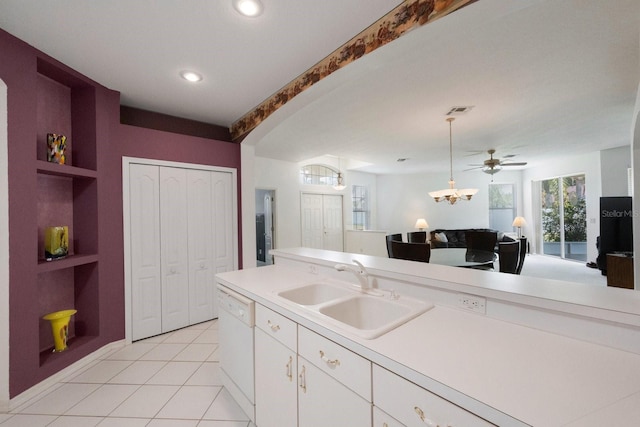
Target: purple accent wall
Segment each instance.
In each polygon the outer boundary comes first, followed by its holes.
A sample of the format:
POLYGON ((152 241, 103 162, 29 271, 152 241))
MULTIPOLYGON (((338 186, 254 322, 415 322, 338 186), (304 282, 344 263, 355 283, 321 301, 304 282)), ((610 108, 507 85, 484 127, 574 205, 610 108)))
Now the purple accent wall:
MULTIPOLYGON (((10 396, 14 397, 25 390, 106 344, 124 338, 124 276, 122 198, 122 156, 129 156, 237 168, 240 181, 240 145, 229 142, 179 134, 194 124, 176 119, 171 132, 143 128, 145 117, 137 117, 135 126, 120 124, 120 94, 103 87, 0 29, 0 77, 8 86, 9 225, 10 263, 9 327, 10 339, 10 396), (47 116, 38 112, 38 106, 61 98, 53 92, 66 92, 65 86, 72 89, 62 99, 70 97, 73 137, 78 145, 82 140, 89 143, 73 147, 73 165, 96 171, 97 179, 73 179, 72 190, 66 185, 61 194, 73 193, 73 215, 74 236, 75 253, 97 254, 97 261, 47 273, 37 266, 39 247, 38 229, 41 218, 38 203, 38 178, 47 179, 36 173, 36 159, 42 159, 40 148, 42 131, 57 122, 69 123, 64 114, 47 116), (68 351, 53 355, 43 355, 40 348, 48 344, 40 318, 42 307, 59 304, 72 299, 83 309, 75 316, 74 329, 79 341, 68 351), (42 90, 42 86, 51 87, 52 100, 42 90), (86 211, 96 213, 88 219, 82 218, 86 211), (56 281, 61 283, 60 288, 50 287, 56 281)), ((242 207, 238 206, 238 224, 242 207)))

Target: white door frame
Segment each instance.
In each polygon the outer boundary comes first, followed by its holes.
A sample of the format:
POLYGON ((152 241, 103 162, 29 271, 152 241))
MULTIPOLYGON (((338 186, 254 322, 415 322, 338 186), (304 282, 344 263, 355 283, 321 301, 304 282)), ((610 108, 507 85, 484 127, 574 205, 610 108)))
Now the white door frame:
POLYGON ((232 177, 231 181, 232 187, 232 222, 234 265, 234 269, 238 269, 238 200, 237 177, 237 169, 217 166, 206 165, 130 157, 123 156, 122 161, 123 186, 122 190, 123 196, 123 215, 124 271, 125 275, 124 286, 125 320, 125 339, 126 343, 131 343, 132 339, 131 292, 132 288, 130 255, 131 257, 130 236, 131 225, 130 222, 130 210, 129 201, 130 197, 129 188, 129 168, 131 164, 139 164, 202 170, 231 173, 232 177))

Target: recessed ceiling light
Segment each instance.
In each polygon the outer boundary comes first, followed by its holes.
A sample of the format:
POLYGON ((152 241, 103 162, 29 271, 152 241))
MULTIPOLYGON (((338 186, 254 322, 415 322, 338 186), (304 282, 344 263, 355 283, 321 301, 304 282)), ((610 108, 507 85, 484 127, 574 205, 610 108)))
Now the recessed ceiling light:
POLYGON ((202 75, 192 71, 188 71, 186 70, 181 72, 180 71, 180 76, 186 80, 190 82, 198 82, 202 80, 203 79, 202 75))
POLYGON ((233 0, 233 5, 236 10, 243 15, 249 17, 255 17, 260 15, 263 10, 263 6, 260 0, 233 0))

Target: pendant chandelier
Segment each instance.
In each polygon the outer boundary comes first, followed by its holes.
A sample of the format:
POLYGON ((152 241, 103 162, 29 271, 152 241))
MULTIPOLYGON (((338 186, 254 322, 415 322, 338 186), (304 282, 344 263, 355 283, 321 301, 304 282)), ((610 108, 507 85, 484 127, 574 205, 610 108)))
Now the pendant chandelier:
POLYGON ((455 188, 455 182, 453 178, 452 155, 452 123, 456 118, 450 117, 446 119, 449 123, 450 166, 450 173, 449 188, 427 193, 437 202, 445 201, 453 205, 459 200, 471 200, 472 196, 478 192, 478 189, 469 188, 459 190, 455 188))
POLYGON ((345 190, 346 186, 344 182, 344 178, 341 171, 341 163, 340 158, 338 158, 339 162, 337 178, 337 180, 333 186, 334 191, 335 190, 340 191, 345 190))

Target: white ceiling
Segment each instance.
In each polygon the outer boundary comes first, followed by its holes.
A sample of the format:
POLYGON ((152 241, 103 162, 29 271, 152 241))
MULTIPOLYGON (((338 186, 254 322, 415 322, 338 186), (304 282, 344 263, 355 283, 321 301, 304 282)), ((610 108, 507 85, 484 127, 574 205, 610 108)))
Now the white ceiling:
MULTIPOLYGON (((286 104, 250 134, 244 143, 255 145, 257 155, 295 162, 327 154, 371 164, 360 169, 374 173, 448 171, 448 127, 444 114, 453 106, 475 106, 453 123, 454 173, 488 157, 470 153, 495 148, 497 157, 515 153, 514 161, 528 161, 530 166, 539 165, 544 159, 630 144, 632 117, 640 74, 640 0, 596 0, 481 0, 454 13, 413 31, 329 76, 286 104), (410 159, 398 164, 397 158, 410 159)), ((0 27, 108 87, 121 92, 122 104, 227 126, 400 3, 400 0, 263 0, 266 12, 258 18, 243 18, 231 7, 231 0, 204 1, 152 0, 87 2, 83 0, 1 0, 0 5, 0 27), (177 76, 186 67, 204 74, 205 81, 191 86, 177 76)))

